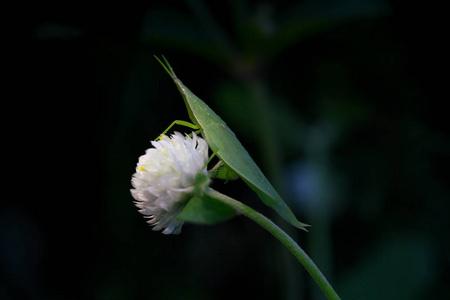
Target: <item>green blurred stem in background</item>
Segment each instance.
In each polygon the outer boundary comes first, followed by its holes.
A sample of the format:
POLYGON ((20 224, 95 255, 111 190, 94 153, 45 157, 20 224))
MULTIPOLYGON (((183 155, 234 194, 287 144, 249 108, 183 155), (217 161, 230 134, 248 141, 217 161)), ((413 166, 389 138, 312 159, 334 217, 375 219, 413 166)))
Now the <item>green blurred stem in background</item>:
MULTIPOLYGON (((246 88, 248 89, 250 97, 248 98, 251 102, 255 113, 255 118, 258 124, 256 133, 259 149, 265 149, 260 153, 264 169, 266 170, 269 180, 273 183, 275 187, 282 195, 286 195, 285 188, 283 181, 280 143, 273 142, 277 140, 277 134, 276 121, 272 119, 273 105, 273 100, 266 84, 260 77, 258 72, 253 71, 251 76, 247 79, 243 80, 246 88)), ((301 276, 294 267, 295 265, 288 253, 280 246, 276 255, 277 255, 282 266, 279 272, 283 281, 285 296, 287 300, 299 299, 304 291, 304 287, 302 283, 301 276)), ((295 238, 296 233, 294 228, 286 225, 283 229, 287 234, 295 238)), ((283 222, 281 217, 277 213, 274 216, 275 223, 279 221, 283 222)))
POLYGON ((329 300, 336 300, 340 298, 327 280, 315 264, 297 243, 277 225, 263 215, 244 204, 232 198, 218 192, 212 189, 207 189, 205 192, 206 195, 227 205, 233 208, 243 215, 249 218, 267 230, 283 244, 298 260, 302 264, 319 286, 329 300))

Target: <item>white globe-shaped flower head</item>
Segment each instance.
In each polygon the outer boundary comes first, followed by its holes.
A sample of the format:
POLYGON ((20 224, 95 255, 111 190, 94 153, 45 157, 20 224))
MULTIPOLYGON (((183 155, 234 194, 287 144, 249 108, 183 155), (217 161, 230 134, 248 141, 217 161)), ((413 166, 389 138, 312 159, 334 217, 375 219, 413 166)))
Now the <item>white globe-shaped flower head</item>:
POLYGON ((182 210, 189 199, 193 196, 196 175, 201 172, 208 175, 205 165, 208 159, 208 144, 202 139, 192 132, 192 138, 188 136, 183 136, 180 132, 175 132, 171 137, 163 135, 160 140, 151 142, 154 148, 147 149, 145 154, 140 157, 136 168, 136 172, 132 178, 132 184, 135 189, 131 189, 131 193, 135 200, 135 205, 139 208, 139 212, 149 218, 148 223, 153 226, 153 230, 159 230, 163 229, 162 234, 176 234, 180 233, 183 222, 175 219, 182 210))

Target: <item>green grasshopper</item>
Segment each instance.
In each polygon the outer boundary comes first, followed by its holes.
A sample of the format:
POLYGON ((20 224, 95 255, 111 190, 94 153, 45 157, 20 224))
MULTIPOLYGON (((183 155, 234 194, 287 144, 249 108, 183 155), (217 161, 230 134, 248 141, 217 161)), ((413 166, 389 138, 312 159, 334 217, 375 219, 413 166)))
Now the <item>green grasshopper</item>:
POLYGON ((192 123, 178 120, 174 121, 163 133, 164 135, 173 125, 180 125, 188 127, 200 133, 206 141, 213 152, 213 156, 217 155, 223 165, 213 168, 215 171, 214 177, 224 179, 233 179, 240 177, 251 189, 255 191, 264 203, 276 211, 287 221, 294 226, 307 231, 305 227, 310 226, 299 221, 274 188, 270 183, 231 130, 223 120, 204 102, 195 95, 178 79, 168 61, 163 57, 165 64, 156 55, 155 57, 163 67, 173 80, 181 94, 187 108, 192 123))

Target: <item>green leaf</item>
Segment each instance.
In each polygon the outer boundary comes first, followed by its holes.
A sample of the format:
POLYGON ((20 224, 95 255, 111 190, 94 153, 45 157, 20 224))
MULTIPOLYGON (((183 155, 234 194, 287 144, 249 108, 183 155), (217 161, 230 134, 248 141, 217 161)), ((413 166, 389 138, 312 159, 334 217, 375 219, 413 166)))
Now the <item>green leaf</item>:
POLYGON ((222 222, 228 220, 236 215, 236 212, 230 207, 214 199, 210 198, 206 196, 200 197, 195 196, 189 200, 182 212, 178 215, 177 219, 179 220, 188 222, 196 224, 206 225, 210 225, 222 222))
POLYGON ((204 191, 209 188, 210 180, 208 176, 202 173, 197 173, 195 180, 195 188, 194 195, 188 202, 177 218, 179 220, 197 224, 210 225, 225 221, 236 215, 234 209, 221 202, 207 196, 204 191))
POLYGON ((225 180, 235 180, 239 178, 238 174, 234 171, 225 165, 224 165, 222 161, 219 161, 209 172, 210 176, 214 178, 225 180))

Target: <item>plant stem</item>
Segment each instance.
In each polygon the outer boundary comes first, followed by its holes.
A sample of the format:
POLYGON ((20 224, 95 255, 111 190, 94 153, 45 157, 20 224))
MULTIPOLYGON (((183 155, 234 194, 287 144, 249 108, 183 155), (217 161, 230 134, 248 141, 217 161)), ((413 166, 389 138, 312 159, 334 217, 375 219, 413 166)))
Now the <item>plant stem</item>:
POLYGON ((205 191, 206 195, 223 203, 233 208, 243 215, 249 218, 267 230, 285 246, 298 260, 305 268, 311 276, 314 279, 328 299, 333 300, 340 300, 340 298, 322 273, 310 258, 296 242, 279 227, 269 219, 264 216, 250 207, 234 199, 209 188, 205 191))

